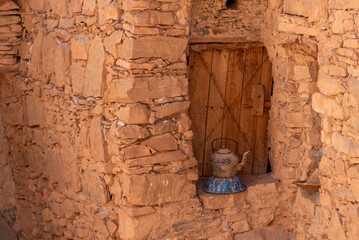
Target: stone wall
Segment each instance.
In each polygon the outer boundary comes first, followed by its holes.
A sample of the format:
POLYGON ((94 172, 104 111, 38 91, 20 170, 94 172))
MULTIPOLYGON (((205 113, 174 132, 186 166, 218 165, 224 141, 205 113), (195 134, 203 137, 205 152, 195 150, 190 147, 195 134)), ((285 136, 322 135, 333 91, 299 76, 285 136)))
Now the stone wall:
POLYGON ((8 124, 6 120, 10 120, 12 117, 5 117, 4 106, 6 104, 11 104, 10 95, 5 91, 9 88, 8 79, 2 74, 0 74, 0 98, 1 102, 0 115, 0 165, 1 169, 0 182, 0 222, 3 217, 7 224, 13 227, 16 221, 16 211, 17 203, 16 190, 14 178, 13 167, 11 164, 12 160, 11 153, 11 146, 9 143, 9 139, 6 137, 8 128, 4 126, 8 124), (5 94, 8 98, 8 101, 4 96, 5 94))
MULTIPOLYGON (((252 24, 251 29, 261 29, 254 35, 249 34, 248 28, 232 29, 234 20, 225 23, 224 13, 233 12, 241 10, 225 9, 222 1, 194 1, 193 8, 192 36, 194 42, 225 41, 232 38, 215 36, 227 34, 213 31, 221 23, 222 29, 228 29, 234 35, 241 32, 245 35, 235 38, 236 42, 259 40, 266 46, 272 62, 274 83, 269 131, 271 149, 270 154, 273 175, 281 180, 278 199, 281 203, 275 221, 283 225, 292 232, 292 239, 324 239, 353 239, 359 234, 356 226, 358 221, 356 191, 355 182, 358 175, 356 164, 357 135, 355 121, 358 102, 356 97, 358 22, 358 4, 354 1, 298 0, 294 1, 270 0, 263 22, 261 14, 252 24), (297 189, 291 182, 297 180, 306 180, 318 167, 320 161, 321 187, 320 193, 312 193, 297 189), (209 14, 205 13, 205 9, 210 9, 209 14)), ((234 18, 239 20, 252 15, 250 10, 243 14, 234 18)), ((246 6, 247 1, 242 1, 240 8, 246 6)), ((258 11, 259 7, 252 11, 258 11)))
POLYGON ((293 230, 293 218, 296 225, 302 215, 297 216, 292 212, 298 188, 291 182, 301 180, 306 180, 318 166, 321 155, 322 143, 320 137, 320 117, 313 109, 311 103, 312 96, 318 89, 316 84, 318 76, 318 41, 319 31, 316 26, 321 14, 317 7, 303 6, 296 2, 296 6, 288 2, 278 1, 239 1, 235 8, 226 9, 223 1, 192 1, 191 41, 196 43, 219 42, 241 43, 246 42, 260 42, 266 47, 273 66, 273 95, 271 101, 270 120, 268 128, 271 167, 273 176, 281 180, 278 186, 278 199, 280 203, 277 208, 273 222, 285 226, 289 232, 293 230), (219 27, 224 30, 222 32, 216 31, 219 27), (312 16, 314 11, 318 12, 316 16, 312 16), (307 12, 310 8, 310 19, 307 12), (303 12, 290 12, 299 10, 303 12), (306 16, 301 13, 305 12, 306 16))
MULTIPOLYGON (((273 10, 270 17, 275 24, 265 35, 264 42, 269 41, 275 44, 276 54, 272 56, 273 62, 277 61, 279 56, 288 56, 286 61, 279 65, 277 70, 283 77, 282 91, 274 91, 273 101, 275 102, 283 93, 295 90, 300 93, 299 97, 283 96, 283 100, 295 99, 303 107, 298 116, 290 114, 281 115, 281 110, 272 109, 272 119, 278 116, 279 120, 271 122, 270 130, 271 134, 272 162, 279 165, 284 152, 289 153, 285 164, 274 168, 274 174, 282 179, 305 179, 319 163, 321 190, 317 193, 313 193, 302 190, 297 191, 292 210, 293 214, 291 224, 293 239, 355 239, 358 235, 357 223, 358 219, 355 181, 359 176, 356 170, 355 154, 357 141, 355 130, 355 113, 358 108, 358 103, 355 90, 356 78, 358 27, 356 20, 358 13, 359 5, 354 1, 337 1, 303 0, 301 1, 270 1, 270 6, 273 10), (278 125, 286 124, 292 127, 306 127, 294 135, 290 132, 288 140, 288 128, 278 130, 278 125), (291 159, 299 166, 295 169, 284 168, 291 159), (318 121, 317 114, 312 114, 313 110, 319 113, 322 120, 318 121), (297 139, 301 139, 297 153, 294 146, 298 144, 297 139), (294 58, 296 66, 288 68, 287 64, 293 63, 294 58), (291 79, 295 80, 294 85, 290 84, 291 79), (277 45, 285 39, 285 44, 277 45), (320 129, 321 139, 317 134, 320 129), (299 132, 301 137, 295 137, 299 132), (317 127, 321 121, 321 128, 317 127)), ((271 50, 271 43, 267 47, 271 50)), ((282 106, 275 104, 271 106, 282 106)))
POLYGON ((322 175, 321 180, 322 187, 320 193, 320 207, 317 207, 314 222, 318 225, 322 225, 320 232, 316 232, 312 229, 308 230, 312 236, 322 236, 327 234, 330 239, 357 239, 359 234, 359 221, 358 204, 359 198, 358 180, 359 176, 358 167, 359 147, 358 124, 359 90, 358 57, 359 41, 359 4, 355 1, 334 1, 329 1, 330 14, 328 20, 328 28, 321 36, 319 44, 319 52, 321 57, 318 61, 320 65, 318 82, 319 92, 313 96, 313 108, 321 115, 322 125, 323 156, 319 167, 322 175), (328 232, 324 231, 327 226, 328 232))
POLYGON ((226 6, 226 1, 222 0, 200 0, 191 2, 191 42, 231 42, 235 43, 242 42, 256 42, 261 41, 261 32, 263 24, 265 20, 265 14, 268 3, 268 0, 254 0, 236 1, 233 7, 230 8, 226 6))

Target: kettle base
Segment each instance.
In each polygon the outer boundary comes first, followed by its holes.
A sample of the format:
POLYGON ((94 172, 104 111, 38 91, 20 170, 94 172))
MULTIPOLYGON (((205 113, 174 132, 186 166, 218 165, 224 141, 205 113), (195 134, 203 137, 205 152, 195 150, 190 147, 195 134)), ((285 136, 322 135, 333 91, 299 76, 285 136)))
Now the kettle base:
POLYGON ((207 183, 203 186, 203 190, 208 193, 221 194, 228 194, 239 193, 245 191, 248 187, 244 184, 242 182, 238 177, 225 178, 221 178, 213 177, 213 176, 208 179, 207 183))

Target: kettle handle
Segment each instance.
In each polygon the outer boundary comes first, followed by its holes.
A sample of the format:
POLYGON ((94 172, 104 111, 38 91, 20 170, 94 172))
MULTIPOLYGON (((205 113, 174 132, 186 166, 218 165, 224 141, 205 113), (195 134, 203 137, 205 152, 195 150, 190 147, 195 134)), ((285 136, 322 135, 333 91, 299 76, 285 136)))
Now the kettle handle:
POLYGON ((215 153, 214 146, 214 142, 218 141, 219 140, 229 140, 235 143, 236 145, 236 147, 234 153, 237 153, 238 147, 238 142, 236 140, 229 138, 217 138, 213 140, 212 140, 211 144, 213 153, 215 153))

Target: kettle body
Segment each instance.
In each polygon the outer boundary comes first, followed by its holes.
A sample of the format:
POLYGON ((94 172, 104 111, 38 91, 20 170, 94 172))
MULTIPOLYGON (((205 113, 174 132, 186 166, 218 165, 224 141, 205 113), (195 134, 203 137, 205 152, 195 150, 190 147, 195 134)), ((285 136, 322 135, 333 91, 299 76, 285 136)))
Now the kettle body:
POLYGON ((239 164, 239 159, 237 155, 234 153, 237 151, 232 152, 228 147, 223 146, 219 149, 216 151, 214 151, 214 142, 216 141, 225 139, 234 142, 236 145, 236 151, 237 149, 238 145, 236 141, 232 139, 224 138, 217 138, 212 141, 212 149, 214 153, 211 157, 211 161, 212 171, 214 177, 223 178, 230 178, 236 176, 238 171, 239 171, 244 167, 245 163, 245 162, 248 157, 252 152, 249 151, 244 154, 241 162, 239 164))
POLYGON ((237 156, 230 149, 226 148, 222 148, 217 151, 211 156, 211 163, 213 175, 214 177, 227 178, 233 177, 236 176, 237 172, 237 167, 239 163, 239 160, 237 156))

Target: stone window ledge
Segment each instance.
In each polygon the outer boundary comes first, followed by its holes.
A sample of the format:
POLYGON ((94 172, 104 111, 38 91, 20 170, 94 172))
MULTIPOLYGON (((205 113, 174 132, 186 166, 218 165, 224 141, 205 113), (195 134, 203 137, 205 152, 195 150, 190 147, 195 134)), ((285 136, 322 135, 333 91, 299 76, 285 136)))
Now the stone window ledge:
POLYGON ((272 177, 271 174, 263 174, 261 175, 245 175, 239 176, 243 183, 248 187, 246 191, 240 193, 234 194, 223 195, 217 194, 210 194, 203 191, 202 188, 208 178, 203 177, 198 181, 197 186, 197 193, 202 202, 204 208, 213 210, 226 209, 240 206, 241 205, 246 202, 250 203, 261 199, 261 195, 276 195, 278 191, 279 180, 272 177))

